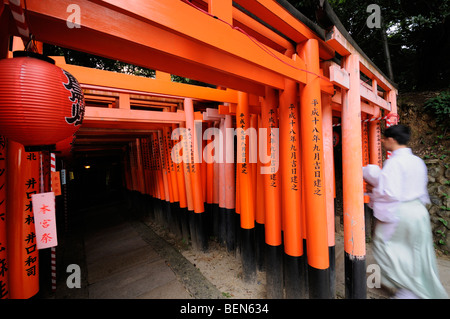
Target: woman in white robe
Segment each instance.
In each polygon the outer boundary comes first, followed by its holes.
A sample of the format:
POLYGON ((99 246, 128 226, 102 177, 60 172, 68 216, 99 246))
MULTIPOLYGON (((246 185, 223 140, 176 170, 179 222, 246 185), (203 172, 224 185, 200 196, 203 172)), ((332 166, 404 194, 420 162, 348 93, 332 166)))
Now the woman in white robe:
POLYGON ((395 125, 385 130, 385 136, 382 140, 385 149, 392 152, 392 156, 385 161, 383 169, 377 173, 373 167, 363 167, 363 174, 368 184, 374 216, 377 220, 373 243, 374 256, 381 269, 382 283, 388 287, 397 289, 396 298, 423 298, 429 299, 448 298, 445 288, 441 284, 438 274, 431 230, 429 214, 424 205, 430 202, 427 189, 428 177, 426 165, 420 158, 412 154, 411 149, 406 146, 410 136, 409 128, 401 125, 395 125))

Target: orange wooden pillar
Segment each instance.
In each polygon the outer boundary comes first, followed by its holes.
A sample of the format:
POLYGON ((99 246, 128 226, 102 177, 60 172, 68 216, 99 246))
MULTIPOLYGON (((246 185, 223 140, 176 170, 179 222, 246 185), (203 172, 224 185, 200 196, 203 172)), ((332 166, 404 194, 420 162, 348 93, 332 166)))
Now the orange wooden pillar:
POLYGON ((304 166, 305 206, 307 247, 309 294, 310 298, 329 298, 329 260, 327 231, 327 221, 325 183, 326 179, 325 170, 323 138, 322 109, 320 79, 316 74, 320 74, 319 63, 319 52, 318 41, 314 39, 309 39, 301 46, 300 53, 307 66, 307 70, 315 74, 306 73, 307 80, 300 97, 301 101, 301 108, 300 112, 302 136, 302 161, 304 166))
POLYGON ((325 180, 325 192, 326 204, 327 226, 329 258, 330 280, 330 298, 335 298, 335 226, 334 185, 335 178, 334 175, 334 161, 333 138, 333 126, 331 99, 330 95, 322 93, 322 121, 323 139, 324 169, 324 173, 327 178, 325 180))
POLYGON ((239 175, 240 216, 241 232, 241 255, 243 267, 243 277, 245 281, 250 282, 256 280, 256 265, 255 242, 255 210, 253 196, 253 192, 254 186, 252 182, 249 161, 249 137, 246 133, 250 126, 250 117, 248 99, 248 94, 244 92, 238 92, 238 102, 236 110, 237 140, 237 175, 239 175))
POLYGON ((164 142, 164 138, 162 130, 158 130, 157 133, 158 138, 159 154, 159 159, 161 166, 161 171, 164 190, 164 194, 165 201, 162 201, 162 215, 164 224, 168 228, 170 227, 169 222, 170 203, 173 195, 171 194, 170 179, 167 165, 166 150, 164 142))
POLYGON ((189 234, 190 239, 193 246, 197 247, 197 238, 195 229, 193 224, 194 206, 191 179, 190 148, 190 141, 187 132, 185 123, 180 123, 181 135, 182 139, 181 140, 182 154, 181 152, 182 162, 182 171, 184 180, 184 184, 186 196, 187 213, 185 217, 185 220, 187 227, 183 236, 189 234))
POLYGON ((155 175, 156 179, 157 187, 158 200, 156 205, 155 218, 158 223, 163 224, 164 222, 163 213, 162 208, 166 198, 165 188, 164 186, 162 170, 160 156, 160 152, 159 141, 157 132, 152 132, 153 148, 153 156, 155 171, 155 175))
MULTIPOLYGON (((187 243, 189 240, 189 236, 188 209, 185 175, 183 165, 182 154, 180 155, 179 149, 174 145, 172 149, 171 155, 175 161, 175 168, 176 170, 177 184, 180 204, 179 217, 180 222, 182 237, 187 243)), ((173 130, 172 135, 172 139, 179 140, 179 135, 175 136, 174 132, 177 127, 176 123, 171 125, 173 130)), ((185 142, 183 140, 175 145, 185 142)))
POLYGON ((167 166, 168 176, 170 183, 169 183, 171 199, 169 205, 169 228, 173 234, 181 238, 181 222, 179 218, 179 212, 180 208, 179 199, 179 193, 177 183, 177 177, 175 168, 175 164, 171 156, 173 145, 171 137, 172 133, 171 126, 165 126, 163 129, 164 137, 165 155, 167 166))
POLYGON ((177 178, 174 163, 171 156, 171 151, 173 146, 171 138, 172 133, 171 126, 165 126, 163 129, 164 138, 165 154, 167 166, 168 175, 170 183, 170 189, 171 199, 169 205, 169 228, 173 234, 181 238, 181 230, 180 223, 178 218, 179 212, 179 194, 177 184, 177 178))
MULTIPOLYGON (((367 115, 362 113, 361 116, 362 123, 361 124, 362 147, 362 166, 365 166, 369 164, 369 141, 368 122, 366 121, 368 117, 367 115)), ((364 196, 364 202, 365 204, 369 203, 370 198, 368 195, 364 196)), ((363 190, 365 194, 366 192, 366 182, 363 181, 363 190)))
POLYGON ((139 193, 144 194, 145 192, 144 172, 143 161, 142 150, 141 143, 139 138, 136 138, 135 143, 136 151, 137 171, 138 185, 138 189, 139 193))
MULTIPOLYGON (((266 264, 267 298, 272 299, 278 299, 283 298, 283 265, 281 223, 281 215, 280 192, 281 187, 279 169, 279 134, 277 110, 278 110, 278 97, 274 89, 266 87, 265 92, 265 96, 261 105, 261 127, 266 130, 266 139, 265 144, 259 145, 266 153, 270 158, 270 162, 265 165, 261 165, 261 175, 263 176, 265 225, 265 233, 266 253, 265 260, 266 264)), ((265 134, 261 131, 260 134, 265 134)))
POLYGON ((8 248, 7 242, 6 223, 6 216, 7 194, 7 161, 7 143, 6 138, 0 135, 0 299, 7 299, 9 296, 8 269, 9 268, 7 256, 8 248))
POLYGON ((214 145, 214 136, 209 134, 214 127, 214 122, 207 122, 207 129, 204 134, 203 138, 206 139, 206 144, 203 155, 204 159, 206 163, 206 195, 204 207, 208 215, 208 222, 210 229, 211 227, 210 233, 217 238, 218 234, 218 219, 214 215, 212 210, 213 206, 213 195, 214 187, 213 189, 214 181, 214 164, 212 150, 216 151, 214 145))
MULTIPOLYGON (((220 243, 221 239, 219 235, 220 213, 220 206, 219 208, 220 200, 220 169, 219 156, 220 150, 216 140, 214 140, 214 157, 218 160, 214 160, 212 170, 213 177, 213 181, 211 185, 212 189, 212 200, 211 211, 213 218, 213 224, 214 234, 215 232, 220 243)), ((214 125, 214 129, 220 130, 220 122, 215 120, 214 125)))
POLYGON ((25 152, 24 148, 21 144, 8 140, 7 148, 7 213, 6 211, 8 253, 9 297, 12 299, 26 299, 35 295, 39 290, 39 262, 32 208, 31 195, 39 193, 39 156, 37 152, 25 152))
POLYGON ((218 209, 218 240, 221 245, 226 245, 226 186, 225 173, 226 175, 225 166, 225 150, 226 148, 224 143, 225 129, 225 118, 222 118, 219 123, 219 136, 214 137, 219 139, 216 143, 215 153, 216 151, 218 155, 214 157, 218 160, 218 198, 219 202, 218 209))
POLYGON ((232 123, 232 115, 225 115, 224 127, 225 135, 223 136, 223 140, 225 147, 224 157, 225 163, 225 198, 226 216, 225 220, 226 226, 226 245, 228 251, 235 251, 236 245, 236 222, 238 214, 236 214, 235 207, 236 203, 235 188, 236 183, 235 176, 234 149, 234 129, 232 123))
POLYGON ((166 154, 164 144, 163 134, 161 130, 158 130, 157 133, 158 143, 159 157, 158 159, 160 163, 160 167, 161 171, 165 197, 164 196, 166 203, 170 202, 170 193, 169 180, 167 168, 166 154))
POLYGON ((218 144, 219 138, 217 135, 218 130, 217 125, 217 121, 208 122, 208 127, 204 134, 203 138, 206 139, 206 146, 203 152, 203 156, 206 163, 206 193, 205 210, 208 214, 208 228, 210 228, 210 234, 213 235, 220 243, 219 230, 219 192, 218 169, 217 157, 219 153, 218 144))
POLYGON ((353 54, 346 57, 344 61, 346 71, 349 73, 349 91, 342 91, 342 154, 343 184, 343 205, 344 227, 345 271, 345 292, 346 298, 366 298, 365 233, 364 208, 362 168, 361 167, 362 159, 361 114, 360 85, 360 78, 359 57, 353 54))
POLYGON ((286 298, 305 298, 307 287, 305 263, 306 261, 303 249, 301 219, 301 156, 300 141, 301 135, 299 127, 298 94, 297 83, 291 80, 285 79, 285 90, 280 93, 279 117, 280 137, 280 158, 281 180, 281 197, 283 214, 284 232, 284 280, 286 298))
MULTIPOLYGON (((396 92, 391 90, 387 94, 387 101, 390 103, 391 109, 388 115, 394 115, 389 117, 385 120, 385 124, 386 128, 390 127, 390 126, 398 124, 397 105, 397 97, 396 92)), ((388 151, 386 153, 386 159, 390 158, 392 154, 392 152, 388 151)))
MULTIPOLYGON (((259 200, 259 196, 264 194, 263 176, 260 173, 261 163, 258 155, 259 141, 257 148, 256 145, 252 145, 249 156, 251 171, 252 184, 254 185, 253 194, 253 199, 255 211, 255 239, 256 261, 257 270, 261 272, 264 268, 265 250, 265 230, 264 226, 265 222, 265 217, 264 200, 259 200)), ((255 136, 251 138, 253 143, 260 139, 258 131, 261 124, 260 114, 250 114, 250 126, 252 130, 251 134, 255 136)))
POLYGON ((140 138, 140 141, 142 153, 142 158, 144 177, 145 193, 143 194, 144 212, 144 217, 150 217, 152 220, 154 217, 154 210, 153 197, 152 199, 153 193, 153 188, 154 184, 152 183, 151 174, 152 174, 151 169, 150 149, 149 144, 149 138, 140 138))
POLYGON ((184 108, 186 119, 186 128, 188 136, 188 141, 190 152, 190 172, 194 210, 193 220, 197 239, 197 248, 204 251, 208 249, 208 239, 205 232, 204 209, 203 193, 201 181, 201 172, 199 163, 196 163, 196 159, 201 159, 202 154, 199 149, 199 145, 201 146, 202 137, 201 132, 197 132, 194 123, 194 113, 193 100, 190 98, 184 98, 184 108))
POLYGON ((145 192, 144 169, 142 151, 142 147, 141 143, 140 138, 136 138, 134 144, 136 157, 137 171, 137 187, 138 185, 137 193, 135 193, 135 202, 137 210, 140 214, 144 212, 144 206, 143 195, 145 192))
MULTIPOLYGON (((382 169, 382 158, 381 135, 381 123, 379 120, 369 121, 369 163, 372 164, 377 165, 382 169)), ((374 118, 379 118, 381 113, 379 108, 378 107, 373 115, 374 118)))

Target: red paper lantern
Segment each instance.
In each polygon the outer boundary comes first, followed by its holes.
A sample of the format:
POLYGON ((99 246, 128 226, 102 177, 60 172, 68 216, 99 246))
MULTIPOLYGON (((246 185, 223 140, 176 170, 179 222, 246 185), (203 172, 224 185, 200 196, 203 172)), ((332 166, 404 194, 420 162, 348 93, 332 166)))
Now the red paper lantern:
POLYGON ((75 138, 75 136, 71 136, 63 140, 57 142, 55 146, 55 154, 56 152, 58 157, 59 156, 63 158, 67 158, 71 156, 72 145, 75 138))
POLYGON ((57 142, 72 136, 79 128, 83 120, 85 107, 83 93, 77 80, 68 72, 56 66, 54 60, 32 52, 14 52, 14 58, 0 60, 0 134, 29 148, 31 147, 35 149, 53 147, 57 142))

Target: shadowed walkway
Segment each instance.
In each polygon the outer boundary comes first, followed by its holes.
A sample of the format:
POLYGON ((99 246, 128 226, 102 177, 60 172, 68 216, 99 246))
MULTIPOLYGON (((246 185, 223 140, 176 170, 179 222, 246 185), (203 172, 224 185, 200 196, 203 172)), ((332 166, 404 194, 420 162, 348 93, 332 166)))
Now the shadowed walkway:
POLYGON ((79 210, 78 214, 82 214, 82 231, 68 233, 64 241, 64 247, 58 250, 59 255, 57 267, 59 271, 57 292, 54 297, 68 299, 76 298, 89 299, 178 299, 201 298, 220 298, 221 294, 211 283, 207 281, 195 267, 170 245, 158 236, 146 225, 136 217, 127 205, 126 201, 117 201, 107 204, 101 204, 85 209, 79 210), (82 279, 81 288, 68 288, 65 281, 70 274, 64 272, 68 265, 73 263, 80 266, 82 279))

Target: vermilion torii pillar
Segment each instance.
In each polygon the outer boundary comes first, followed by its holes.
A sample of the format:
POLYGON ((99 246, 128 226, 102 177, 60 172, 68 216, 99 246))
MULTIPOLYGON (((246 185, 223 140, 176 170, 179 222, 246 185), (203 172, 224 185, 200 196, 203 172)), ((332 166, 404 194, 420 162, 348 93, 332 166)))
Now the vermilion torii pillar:
POLYGON ((188 138, 188 143, 190 143, 189 150, 191 151, 190 160, 190 171, 192 191, 192 195, 194 207, 194 224, 197 237, 197 243, 199 250, 206 251, 208 247, 208 240, 205 235, 204 222, 204 206, 201 179, 200 163, 196 163, 196 159, 201 158, 201 153, 198 148, 198 143, 202 140, 197 137, 197 133, 194 124, 194 113, 193 100, 190 98, 185 98, 184 103, 184 108, 186 116, 186 126, 188 138))
POLYGON ((236 173, 239 179, 239 189, 241 232, 241 255, 243 267, 243 280, 250 283, 256 279, 256 263, 255 240, 255 210, 253 198, 254 185, 252 183, 249 162, 250 149, 249 146, 250 137, 247 137, 246 131, 250 126, 250 118, 248 100, 248 93, 242 92, 238 92, 238 102, 236 110, 237 142, 237 169, 236 173))
POLYGON ((279 116, 280 138, 280 156, 281 188, 281 196, 283 217, 284 243, 284 277, 286 298, 305 298, 307 287, 305 267, 305 259, 302 240, 301 213, 301 157, 299 121, 298 104, 297 98, 298 94, 297 83, 294 81, 285 79, 285 88, 280 94, 279 116))
MULTIPOLYGON (((236 200, 235 193, 235 182, 236 184, 235 175, 234 150, 234 143, 231 143, 231 140, 234 141, 234 136, 226 133, 224 137, 225 151, 224 158, 225 156, 225 194, 226 216, 226 243, 228 251, 235 251, 236 239, 236 223, 235 200, 236 200), (228 155, 231 158, 227 158, 228 155)), ((232 128, 232 115, 226 115, 224 125, 225 133, 227 130, 232 128)))
POLYGON ((304 183, 307 249, 309 293, 310 298, 329 298, 329 255, 328 250, 326 205, 325 198, 326 194, 325 189, 325 168, 323 138, 320 79, 319 52, 318 41, 314 39, 308 39, 300 48, 299 53, 305 62, 307 70, 307 81, 300 94, 301 109, 300 107, 302 148, 302 160, 304 167, 304 183))
POLYGON ((349 90, 342 93, 342 159, 343 181, 343 205, 344 227, 345 271, 345 294, 346 298, 355 299, 366 299, 365 236, 364 205, 363 190, 362 157, 361 116, 360 75, 359 59, 358 55, 352 54, 345 58, 345 68, 349 75, 349 90))
POLYGON ((265 232, 266 254, 265 259, 266 265, 267 297, 270 299, 279 299, 283 297, 283 258, 282 243, 281 220, 281 205, 280 201, 281 195, 281 184, 280 182, 281 176, 278 171, 279 167, 279 141, 278 134, 275 136, 272 129, 278 129, 278 119, 277 115, 278 97, 274 89, 266 87, 265 92, 265 97, 261 105, 261 109, 262 127, 267 129, 266 140, 266 152, 270 155, 271 159, 269 165, 264 167, 266 171, 263 178, 265 209, 265 232))
POLYGON ((325 164, 324 171, 326 178, 325 182, 326 188, 325 196, 326 200, 327 223, 328 235, 328 239, 330 279, 330 299, 335 297, 335 281, 336 276, 335 269, 335 209, 334 204, 335 184, 333 138, 332 115, 331 95, 322 92, 322 125, 324 141, 323 140, 324 154, 324 160, 325 164))

